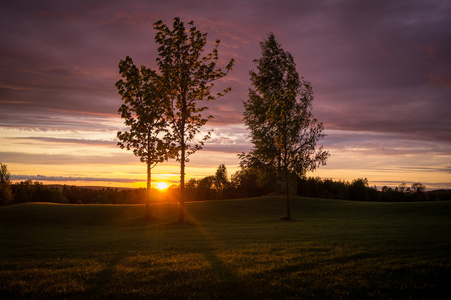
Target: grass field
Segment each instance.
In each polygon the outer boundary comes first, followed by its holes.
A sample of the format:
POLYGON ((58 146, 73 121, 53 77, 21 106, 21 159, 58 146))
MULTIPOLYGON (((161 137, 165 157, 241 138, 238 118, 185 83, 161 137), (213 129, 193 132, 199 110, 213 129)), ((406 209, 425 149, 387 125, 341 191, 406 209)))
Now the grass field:
POLYGON ((281 221, 285 211, 283 197, 264 197, 252 199, 186 203, 188 225, 173 225, 177 218, 177 206, 168 203, 152 205, 152 213, 157 219, 151 223, 142 222, 143 206, 125 205, 63 205, 39 203, 24 204, 0 208, 0 299, 58 298, 62 299, 109 298, 254 299, 325 298, 329 299, 344 298, 390 298, 401 299, 418 298, 437 299, 450 294, 449 285, 451 281, 451 201, 414 203, 374 203, 302 198, 293 198, 292 211, 295 221, 281 221))

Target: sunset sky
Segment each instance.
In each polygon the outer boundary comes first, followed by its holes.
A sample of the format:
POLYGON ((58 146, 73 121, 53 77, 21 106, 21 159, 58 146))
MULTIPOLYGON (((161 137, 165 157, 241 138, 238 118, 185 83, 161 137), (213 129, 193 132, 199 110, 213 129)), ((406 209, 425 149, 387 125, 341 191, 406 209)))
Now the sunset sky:
MULTIPOLYGON (((326 138, 321 142, 331 155, 326 166, 308 175, 349 181, 366 176, 372 186, 397 186, 401 183, 421 182, 429 188, 451 188, 451 2, 434 0, 366 1, 303 1, 297 0, 259 1, 255 0, 223 1, 204 0, 182 1, 165 0, 155 1, 63 1, 5 0, 0 3, 1 38, 0 44, 0 162, 6 164, 14 182, 30 179, 46 183, 106 186, 145 186, 146 168, 132 153, 116 146, 116 132, 125 128, 117 111, 122 102, 114 85, 119 78, 118 62, 129 55, 136 64, 156 68, 157 45, 154 41, 155 32, 151 25, 160 19, 170 26, 176 15, 186 22, 192 20, 200 31, 207 32, 210 44, 220 38, 219 56, 224 65, 232 57, 236 61, 234 69, 218 86, 230 86, 233 90, 225 97, 208 105, 214 118, 204 129, 215 129, 212 138, 202 150, 193 155, 187 166, 187 176, 199 178, 213 174, 220 163, 224 163, 231 175, 238 169, 237 153, 248 152, 252 146, 242 119, 243 105, 250 84, 249 71, 254 68, 253 60, 261 56, 259 44, 272 31, 283 49, 293 54, 299 74, 312 83, 315 95, 313 104, 314 114, 325 126, 326 138)), ((179 179, 179 166, 174 160, 155 167, 153 180, 177 183, 179 179)))

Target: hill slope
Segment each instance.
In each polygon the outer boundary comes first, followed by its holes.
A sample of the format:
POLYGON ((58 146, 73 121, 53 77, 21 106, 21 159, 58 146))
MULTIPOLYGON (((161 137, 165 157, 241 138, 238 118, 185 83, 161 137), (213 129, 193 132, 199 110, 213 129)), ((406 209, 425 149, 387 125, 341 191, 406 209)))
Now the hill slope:
POLYGON ((8 297, 30 298, 37 297, 80 298, 91 297, 172 298, 176 297, 191 298, 287 298, 324 297, 328 298, 437 297, 446 289, 451 273, 451 202, 413 203, 370 203, 304 198, 293 198, 293 223, 279 220, 285 213, 284 199, 280 197, 264 197, 252 199, 186 203, 188 226, 172 225, 177 218, 176 204, 156 204, 152 206, 153 222, 145 224, 142 219, 143 205, 68 205, 32 203, 0 208, 0 295, 8 297))

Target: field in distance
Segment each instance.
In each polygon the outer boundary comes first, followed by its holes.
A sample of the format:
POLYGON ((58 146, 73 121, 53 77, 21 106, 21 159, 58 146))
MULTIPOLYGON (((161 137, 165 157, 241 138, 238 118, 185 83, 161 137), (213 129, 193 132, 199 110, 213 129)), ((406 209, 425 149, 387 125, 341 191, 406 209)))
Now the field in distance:
POLYGON ((177 218, 177 204, 165 203, 152 205, 153 222, 143 222, 143 205, 80 205, 29 203, 0 208, 0 298, 192 298, 255 299, 286 298, 438 298, 448 291, 448 285, 451 278, 451 201, 411 203, 374 203, 305 198, 295 197, 292 202, 292 214, 295 221, 288 222, 279 220, 285 213, 284 197, 263 197, 250 199, 186 203, 188 225, 173 225, 177 218))

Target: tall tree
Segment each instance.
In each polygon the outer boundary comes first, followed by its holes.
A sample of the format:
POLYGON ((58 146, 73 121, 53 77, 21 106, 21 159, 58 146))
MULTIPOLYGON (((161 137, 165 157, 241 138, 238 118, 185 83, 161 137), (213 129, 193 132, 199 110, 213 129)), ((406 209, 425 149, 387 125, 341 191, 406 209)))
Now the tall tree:
POLYGON ((171 125, 172 130, 166 137, 171 143, 172 153, 180 163, 180 190, 179 213, 179 222, 184 223, 184 211, 185 165, 189 160, 189 156, 201 149, 205 141, 211 136, 209 132, 198 141, 196 135, 212 116, 205 116, 201 113, 208 109, 201 101, 215 100, 231 90, 228 88, 219 93, 212 95, 213 82, 225 76, 232 68, 234 60, 230 60, 225 71, 217 67, 219 39, 215 42, 212 52, 203 56, 204 47, 207 43, 207 33, 202 33, 194 26, 192 21, 187 24, 191 25, 187 31, 184 24, 179 18, 174 18, 172 30, 160 20, 153 25, 157 32, 155 39, 159 46, 158 50, 159 56, 157 60, 161 78, 160 85, 168 104, 166 115, 167 122, 171 125))
POLYGON ((277 170, 278 178, 284 177, 287 209, 286 219, 291 219, 289 180, 289 174, 293 173, 303 177, 307 171, 312 171, 326 163, 329 153, 317 147, 317 142, 324 137, 322 124, 315 119, 311 110, 313 98, 313 93, 311 84, 299 76, 296 70, 296 65, 291 54, 283 50, 276 40, 274 34, 270 33, 265 41, 260 43, 261 51, 261 58, 254 60, 258 72, 250 71, 250 76, 253 88, 249 89, 248 99, 244 102, 245 112, 244 117, 245 123, 250 130, 254 147, 249 156, 241 155, 249 161, 254 160, 261 161, 277 170))
POLYGON ((143 66, 140 69, 135 66, 131 58, 127 56, 125 60, 121 60, 119 64, 119 72, 122 77, 116 84, 117 89, 124 102, 121 106, 118 111, 129 129, 128 131, 119 131, 117 134, 118 141, 117 145, 128 150, 133 149, 134 155, 140 158, 140 161, 146 163, 147 167, 147 187, 145 211, 145 219, 150 220, 151 182, 151 171, 157 164, 169 159, 168 146, 164 141, 162 136, 166 131, 166 122, 164 118, 165 107, 165 103, 158 85, 159 77, 156 72, 143 66))

